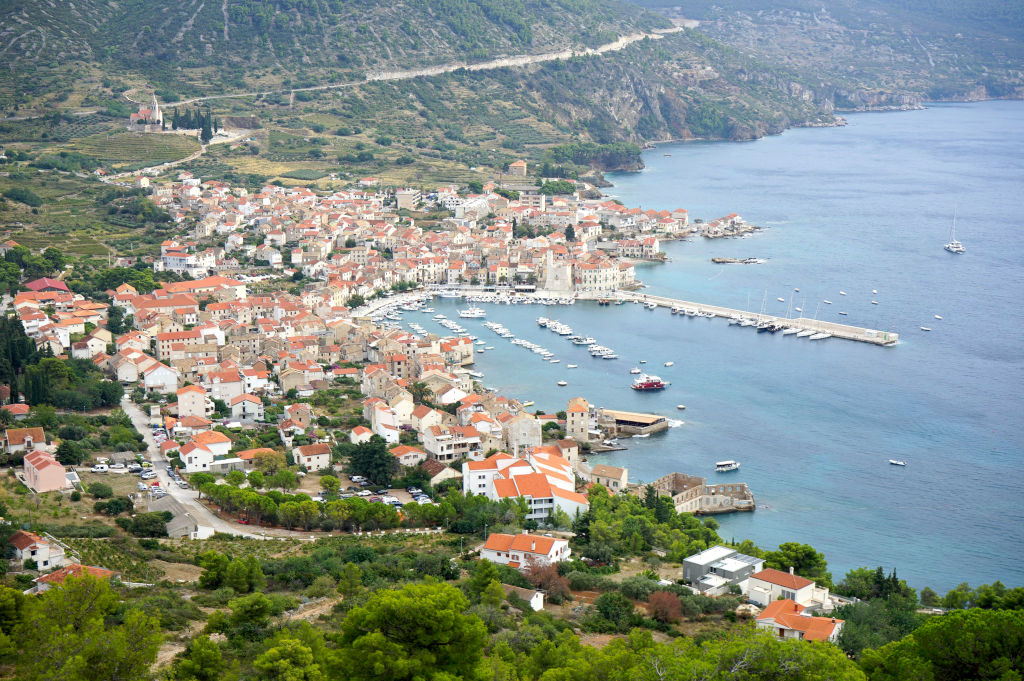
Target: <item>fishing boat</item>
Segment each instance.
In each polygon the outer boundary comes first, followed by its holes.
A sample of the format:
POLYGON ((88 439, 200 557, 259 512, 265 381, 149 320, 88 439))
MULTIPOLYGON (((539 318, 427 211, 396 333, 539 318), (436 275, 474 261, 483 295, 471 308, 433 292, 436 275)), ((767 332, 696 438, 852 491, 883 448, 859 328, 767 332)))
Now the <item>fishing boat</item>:
POLYGON ((897 466, 905 466, 907 465, 905 460, 901 460, 890 459, 889 464, 897 466))
POLYGON ((731 460, 722 461, 716 462, 715 467, 716 472, 728 472, 738 470, 741 464, 737 461, 731 460))
POLYGON ((633 381, 631 386, 634 390, 641 391, 654 391, 664 389, 668 384, 659 377, 651 375, 642 374, 633 381))
POLYGON ((955 210, 950 235, 950 241, 944 245, 944 249, 955 254, 962 254, 966 250, 962 243, 956 239, 955 231, 956 225, 956 208, 955 210))

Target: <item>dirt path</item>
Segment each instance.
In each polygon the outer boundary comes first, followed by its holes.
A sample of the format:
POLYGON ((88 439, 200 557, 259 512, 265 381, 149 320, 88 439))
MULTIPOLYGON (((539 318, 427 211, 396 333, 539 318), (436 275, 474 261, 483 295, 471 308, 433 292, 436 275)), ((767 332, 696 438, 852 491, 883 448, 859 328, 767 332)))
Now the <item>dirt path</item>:
POLYGON ((343 600, 343 597, 339 596, 314 603, 308 607, 301 607, 293 611, 286 614, 285 618, 288 620, 311 620, 326 612, 329 612, 333 606, 343 600))

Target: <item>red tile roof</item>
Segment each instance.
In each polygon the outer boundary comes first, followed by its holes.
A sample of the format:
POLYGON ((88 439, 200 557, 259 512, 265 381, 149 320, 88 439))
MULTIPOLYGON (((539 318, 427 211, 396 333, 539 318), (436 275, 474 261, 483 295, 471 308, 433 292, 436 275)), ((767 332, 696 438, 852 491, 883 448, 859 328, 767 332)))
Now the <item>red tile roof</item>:
POLYGON ((814 583, 813 581, 793 574, 774 569, 768 568, 751 576, 752 579, 756 579, 790 589, 798 590, 814 583))

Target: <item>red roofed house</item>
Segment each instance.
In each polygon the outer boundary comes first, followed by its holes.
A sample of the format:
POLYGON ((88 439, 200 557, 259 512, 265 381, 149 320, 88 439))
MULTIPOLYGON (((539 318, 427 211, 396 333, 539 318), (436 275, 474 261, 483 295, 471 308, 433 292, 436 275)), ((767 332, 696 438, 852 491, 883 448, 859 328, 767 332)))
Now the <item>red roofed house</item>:
POLYGON ((250 394, 242 394, 231 399, 230 404, 233 418, 237 420, 247 420, 262 421, 264 418, 264 406, 260 398, 250 394))
POLYGON ((32 291, 40 292, 49 291, 61 291, 70 293, 68 286, 62 281, 55 279, 44 277, 25 284, 25 287, 32 291))
POLYGON ((751 575, 748 585, 747 598, 759 606, 764 607, 779 599, 789 599, 804 607, 815 606, 821 606, 829 608, 831 604, 828 597, 828 589, 816 587, 815 582, 794 574, 791 567, 789 573, 769 568, 751 575))
POLYGON ((354 444, 358 444, 369 441, 373 436, 373 432, 364 426, 356 426, 350 433, 350 441, 354 444))
POLYGON ((28 416, 30 411, 30 406, 26 404, 22 404, 7 404, 0 408, 13 416, 15 420, 22 420, 28 416))
POLYGON ((41 593, 52 587, 61 585, 69 577, 80 578, 87 575, 100 579, 112 579, 117 573, 104 568, 92 566, 84 566, 76 562, 56 571, 34 579, 36 586, 31 590, 36 593, 41 593))
POLYGON ((399 464, 403 466, 410 467, 416 466, 426 460, 426 452, 418 448, 406 445, 400 445, 390 449, 390 451, 396 458, 399 464))
POLYGON ((40 570, 46 570, 63 566, 66 561, 64 547, 55 541, 50 541, 32 533, 19 530, 12 535, 9 540, 15 550, 14 557, 20 564, 27 560, 34 560, 40 570))
POLYGON ((528 534, 511 535, 496 533, 489 536, 480 554, 481 558, 491 562, 518 568, 534 563, 544 565, 568 560, 571 553, 567 540, 528 534))
POLYGON ((842 629, 844 622, 833 617, 816 617, 809 614, 804 607, 789 599, 784 599, 771 602, 757 618, 757 626, 770 631, 781 639, 793 639, 813 641, 820 640, 836 641, 842 629))
POLYGON ((20 452, 26 452, 46 447, 46 442, 44 432, 41 427, 36 427, 32 428, 6 429, 5 434, 4 443, 9 454, 14 454, 20 452))
POLYGON ((71 486, 66 476, 64 467, 49 453, 35 449, 24 457, 23 466, 25 481, 29 487, 38 493, 60 490, 71 486))
POLYGON ((296 464, 300 465, 305 467, 307 471, 315 471, 329 468, 331 465, 331 450, 330 446, 324 443, 318 443, 297 447, 292 450, 292 454, 296 464))
POLYGON ((221 432, 215 431, 205 431, 194 436, 191 440, 181 447, 179 456, 185 464, 185 470, 190 473, 199 472, 209 472, 215 459, 226 458, 232 446, 231 440, 221 432))

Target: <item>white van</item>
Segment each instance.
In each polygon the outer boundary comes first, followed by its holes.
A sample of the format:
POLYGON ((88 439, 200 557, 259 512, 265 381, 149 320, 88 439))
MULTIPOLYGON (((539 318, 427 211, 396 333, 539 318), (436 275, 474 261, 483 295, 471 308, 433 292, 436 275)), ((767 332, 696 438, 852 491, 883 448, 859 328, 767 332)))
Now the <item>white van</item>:
POLYGON ((94 473, 104 473, 108 472, 109 468, 107 464, 97 464, 92 466, 90 470, 94 473))

